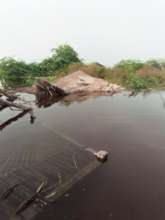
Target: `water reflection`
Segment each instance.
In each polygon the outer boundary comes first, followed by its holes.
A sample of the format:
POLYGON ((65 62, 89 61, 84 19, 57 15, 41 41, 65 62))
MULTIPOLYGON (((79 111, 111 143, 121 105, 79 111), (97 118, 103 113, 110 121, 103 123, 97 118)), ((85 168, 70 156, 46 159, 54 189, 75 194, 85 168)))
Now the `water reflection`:
MULTIPOLYGON (((87 96, 73 97, 69 96, 59 101, 45 98, 42 102, 36 101, 38 107, 34 107, 35 114, 37 118, 33 126, 30 125, 28 113, 18 119, 18 123, 11 122, 7 125, 14 125, 0 134, 0 175, 8 175, 8 180, 13 181, 11 177, 15 173, 18 177, 29 178, 28 187, 31 183, 34 190, 45 176, 48 178, 50 192, 46 195, 54 195, 55 182, 58 185, 65 182, 67 176, 72 176, 77 172, 77 168, 86 165, 86 159, 88 155, 84 154, 83 149, 87 147, 97 150, 103 148, 110 152, 110 160, 100 170, 99 176, 95 181, 91 180, 92 189, 88 191, 84 197, 79 196, 81 192, 76 193, 78 198, 84 198, 84 206, 88 211, 87 206, 95 210, 103 210, 102 213, 108 213, 111 203, 111 211, 117 215, 121 215, 117 219, 127 219, 127 210, 133 220, 134 212, 142 211, 139 219, 146 219, 141 215, 151 213, 150 219, 156 219, 154 215, 154 210, 158 209, 161 216, 164 211, 164 206, 165 190, 164 192, 165 178, 164 170, 165 164, 165 135, 164 137, 165 123, 164 100, 165 92, 157 92, 150 93, 140 93, 135 96, 129 97, 129 93, 124 93, 113 96, 105 96, 94 98, 87 96), (105 198, 100 206, 100 198, 105 198), (42 179, 35 180, 40 174, 42 179), (95 196, 91 196, 91 190, 95 196), (40 108, 45 106, 45 110, 40 108), (13 172, 13 168, 18 170, 13 172), (157 199, 155 204, 155 194, 157 199), (98 208, 95 207, 99 204, 98 208)), ((10 118, 10 113, 5 110, 0 112, 0 117, 5 115, 10 118)), ((4 188, 0 184, 0 192, 4 188)), ((71 203, 71 209, 75 204, 71 203)), ((23 187, 21 192, 25 192, 23 187)), ((7 177, 3 176, 5 181, 7 177)), ((15 205, 14 201, 11 206, 15 205)), ((102 219, 106 219, 105 215, 102 219)))
POLYGON ((0 131, 4 130, 5 128, 18 120, 23 117, 27 114, 30 114, 30 123, 33 124, 36 118, 31 111, 30 113, 29 110, 25 110, 21 112, 15 116, 10 118, 1 124, 0 125, 0 131))
POLYGON ((43 107, 44 108, 50 107, 52 105, 60 101, 61 99, 61 97, 52 96, 44 94, 44 95, 39 94, 37 95, 36 96, 36 104, 39 108, 43 107))
POLYGON ((164 109, 165 107, 165 99, 163 95, 159 90, 158 93, 162 102, 162 105, 164 109))
MULTIPOLYGON (((27 104, 31 103, 30 104, 35 110, 36 112, 36 106, 39 108, 49 108, 55 104, 56 103, 60 103, 56 106, 63 105, 67 107, 71 105, 76 102, 78 103, 80 102, 84 102, 91 99, 101 99, 101 97, 96 93, 87 94, 81 93, 83 94, 77 94, 69 95, 63 98, 59 97, 49 96, 47 95, 37 96, 25 94, 21 93, 23 94, 16 94, 27 104)), ((132 97, 134 101, 138 99, 138 97, 144 97, 149 99, 153 98, 157 101, 159 101, 154 98, 157 94, 160 99, 161 100, 163 109, 165 109, 165 101, 164 92, 162 91, 156 91, 152 93, 148 91, 146 91, 142 93, 130 93, 126 92, 122 94, 116 95, 118 97, 122 96, 122 97, 126 96, 128 100, 132 97)), ((2 130, 8 126, 21 118, 22 118, 29 113, 29 111, 23 111, 14 116, 9 117, 6 121, 1 124, 0 125, 0 130, 2 130)), ((34 112, 30 112, 29 117, 30 118, 30 122, 32 125, 35 121, 36 117, 33 113, 34 112)), ((104 97, 109 97, 109 98, 113 96, 113 94, 104 94, 104 96, 102 96, 104 100, 104 97)), ((0 112, 6 108, 8 106, 0 106, 0 112)), ((103 95, 103 94, 101 94, 99 95, 103 95)))
POLYGON ((45 108, 49 107, 58 102, 59 102, 67 107, 68 106, 75 102, 83 102, 89 99, 92 99, 97 98, 103 96, 112 97, 115 93, 96 92, 88 93, 80 92, 82 93, 77 93, 68 95, 63 97, 56 96, 52 96, 44 94, 40 94, 36 95, 36 104, 39 108, 43 107, 45 108))

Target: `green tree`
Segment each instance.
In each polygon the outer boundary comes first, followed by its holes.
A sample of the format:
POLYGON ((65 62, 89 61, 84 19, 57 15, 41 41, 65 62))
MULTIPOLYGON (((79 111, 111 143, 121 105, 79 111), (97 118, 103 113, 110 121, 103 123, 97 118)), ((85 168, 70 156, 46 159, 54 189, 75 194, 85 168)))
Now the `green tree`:
POLYGON ((16 86, 22 84, 24 84, 26 81, 26 77, 29 76, 30 76, 31 72, 30 66, 28 65, 23 61, 18 61, 12 58, 7 57, 0 60, 0 75, 1 81, 3 85, 3 86, 8 87, 6 86, 11 87, 16 86))
POLYGON ((47 75, 53 74, 57 71, 62 70, 66 68, 71 64, 80 62, 80 60, 76 51, 70 46, 66 44, 58 47, 59 48, 52 49, 52 55, 48 58, 43 60, 39 65, 41 73, 47 75))
POLYGON ((59 68, 63 68, 63 67, 72 63, 80 62, 80 60, 76 51, 70 46, 66 44, 64 45, 62 45, 55 49, 52 49, 52 54, 53 52, 52 58, 56 64, 56 67, 59 68))
POLYGON ((3 85, 3 86, 7 87, 24 86, 28 85, 33 82, 34 78, 40 76, 46 76, 53 75, 60 70, 65 70, 71 63, 75 63, 80 62, 80 60, 77 53, 71 46, 67 45, 62 45, 57 48, 52 50, 52 53, 50 57, 43 60, 42 62, 38 63, 32 63, 28 64, 23 61, 17 60, 13 58, 7 57, 0 60, 0 79, 3 85))

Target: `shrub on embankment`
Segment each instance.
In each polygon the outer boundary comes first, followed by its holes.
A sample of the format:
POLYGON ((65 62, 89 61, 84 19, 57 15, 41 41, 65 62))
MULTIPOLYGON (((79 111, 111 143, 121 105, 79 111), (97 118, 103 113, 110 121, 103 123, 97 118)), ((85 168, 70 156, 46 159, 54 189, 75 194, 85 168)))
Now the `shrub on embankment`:
POLYGON ((163 60, 150 60, 146 62, 143 62, 135 60, 125 60, 120 62, 111 68, 108 68, 98 63, 86 64, 79 63, 77 64, 73 64, 69 65, 65 73, 66 74, 79 70, 82 70, 88 74, 92 76, 101 78, 123 86, 124 87, 131 90, 137 91, 145 89, 154 88, 165 88, 165 61, 163 60))
POLYGON ((163 60, 150 60, 146 62, 145 62, 127 60, 121 62, 113 67, 110 75, 110 79, 115 82, 121 84, 125 87, 132 90, 139 90, 153 88, 165 88, 165 61, 163 60))

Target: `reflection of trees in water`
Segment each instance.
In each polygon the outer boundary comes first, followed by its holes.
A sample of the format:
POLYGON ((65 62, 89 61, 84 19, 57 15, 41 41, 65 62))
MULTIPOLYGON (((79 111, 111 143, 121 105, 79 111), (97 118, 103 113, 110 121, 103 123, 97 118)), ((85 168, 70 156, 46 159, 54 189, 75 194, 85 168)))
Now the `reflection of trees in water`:
POLYGON ((165 99, 160 91, 158 93, 160 98, 162 102, 163 108, 165 108, 165 99))
POLYGON ((43 107, 45 108, 49 107, 54 104, 58 102, 63 98, 60 97, 52 96, 44 94, 37 94, 36 97, 36 104, 39 108, 43 107))
MULTIPOLYGON (((165 108, 165 98, 159 90, 158 93, 158 94, 162 103, 163 108, 165 108)), ((151 90, 150 92, 150 90, 147 90, 142 93, 142 94, 145 99, 148 95, 150 95, 151 90)), ((134 92, 134 91, 130 93, 129 96, 130 97, 134 97, 138 95, 140 93, 138 92, 134 92)))
POLYGON ((147 89, 149 90, 139 91, 131 91, 129 95, 129 97, 134 97, 140 94, 143 94, 141 95, 145 98, 149 95, 150 95, 151 90, 147 89))

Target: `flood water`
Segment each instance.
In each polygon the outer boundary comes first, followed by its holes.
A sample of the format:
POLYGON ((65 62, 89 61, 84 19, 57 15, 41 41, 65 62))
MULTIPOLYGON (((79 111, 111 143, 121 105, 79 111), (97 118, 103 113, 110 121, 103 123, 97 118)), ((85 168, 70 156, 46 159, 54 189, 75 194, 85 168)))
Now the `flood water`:
MULTIPOLYGON (((34 219, 56 219, 60 220, 64 219, 73 220, 104 220, 109 219, 120 220, 161 220, 165 219, 165 116, 165 92, 153 92, 148 94, 139 94, 134 97, 129 97, 128 93, 119 94, 111 97, 102 97, 92 98, 82 102, 74 102, 69 105, 65 105, 59 102, 47 108, 35 108, 34 112, 36 119, 33 124, 30 123, 28 114, 4 128, 0 134, 0 150, 1 160, 0 175, 2 176, 7 172, 10 174, 13 170, 13 166, 19 167, 24 163, 28 166, 29 164, 44 160, 48 152, 54 152, 53 146, 59 153, 63 145, 65 152, 72 145, 82 149, 91 148, 95 150, 106 150, 110 153, 108 161, 92 171, 62 196, 56 200, 54 204, 50 205, 34 219), (4 158, 8 160, 4 164, 4 158)), ((4 110, 0 114, 0 123, 3 123, 10 116, 18 113, 4 110)))

